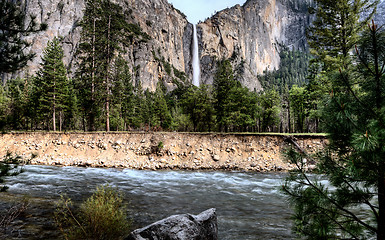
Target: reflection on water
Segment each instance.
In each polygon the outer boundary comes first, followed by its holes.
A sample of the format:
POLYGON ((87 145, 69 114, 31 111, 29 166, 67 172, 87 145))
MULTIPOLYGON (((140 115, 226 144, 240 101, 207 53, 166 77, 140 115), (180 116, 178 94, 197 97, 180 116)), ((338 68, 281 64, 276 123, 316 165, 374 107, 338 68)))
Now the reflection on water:
POLYGON ((216 208, 218 217, 219 239, 233 240, 238 239, 290 239, 295 238, 290 234, 291 224, 289 219, 290 211, 283 197, 277 189, 283 181, 284 174, 269 173, 211 172, 165 171, 148 171, 90 168, 60 167, 43 166, 27 166, 25 172, 15 177, 9 183, 11 193, 25 193, 38 197, 57 199, 61 194, 65 193, 75 200, 81 200, 87 198, 96 187, 101 184, 109 184, 116 187, 124 192, 129 202, 130 213, 135 223, 141 227, 174 214, 187 213, 197 214, 209 208, 216 208))

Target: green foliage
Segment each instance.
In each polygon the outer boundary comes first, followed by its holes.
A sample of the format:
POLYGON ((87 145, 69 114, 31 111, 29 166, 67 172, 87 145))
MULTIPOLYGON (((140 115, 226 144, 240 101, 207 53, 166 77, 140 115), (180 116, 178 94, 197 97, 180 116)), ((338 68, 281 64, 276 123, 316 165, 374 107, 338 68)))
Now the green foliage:
POLYGON ((47 47, 44 49, 41 66, 34 81, 35 80, 33 93, 37 100, 37 107, 39 118, 43 121, 48 123, 50 118, 52 117, 52 129, 56 132, 56 120, 58 114, 59 116, 59 128, 61 131, 64 112, 66 110, 70 110, 66 104, 70 99, 69 81, 67 77, 67 71, 64 65, 63 60, 64 54, 59 38, 54 38, 53 40, 48 42, 47 47))
POLYGON ((280 64, 278 70, 270 71, 265 71, 263 75, 258 76, 263 88, 266 89, 270 89, 274 88, 282 95, 286 87, 290 89, 293 85, 302 86, 306 85, 308 81, 308 69, 309 61, 311 57, 309 53, 305 51, 291 50, 287 46, 280 45, 280 64))
POLYGON ((353 64, 342 64, 346 67, 329 73, 333 80, 332 84, 333 90, 324 105, 323 113, 324 127, 329 137, 329 144, 326 150, 316 156, 308 156, 289 150, 288 155, 289 161, 297 166, 296 170, 291 172, 282 189, 288 196, 291 203, 294 208, 295 232, 307 239, 385 239, 385 163, 383 159, 385 152, 383 145, 385 141, 384 113, 385 99, 384 91, 385 81, 385 72, 383 67, 385 63, 385 31, 373 24, 363 34, 358 42, 353 64), (306 173, 306 166, 304 159, 311 160, 317 163, 316 171, 319 175, 310 175, 306 173))
POLYGON ((332 70, 337 69, 343 65, 340 64, 347 64, 350 58, 349 53, 357 42, 360 33, 374 14, 376 5, 378 4, 378 0, 356 0, 352 1, 346 0, 338 0, 331 3, 330 0, 316 0, 317 9, 310 9, 317 17, 308 31, 308 41, 311 48, 311 53, 323 62, 326 70, 332 70), (362 17, 366 15, 368 17, 362 17))
POLYGON ((90 239, 94 240, 111 239, 124 239, 130 231, 130 222, 128 221, 125 206, 123 202, 123 197, 121 193, 107 185, 108 186, 99 186, 94 194, 84 202, 83 202, 78 210, 74 211, 72 200, 62 196, 62 197, 57 206, 55 213, 55 220, 65 239, 90 239))
POLYGON ((31 20, 27 23, 23 7, 19 1, 0 0, 0 5, 0 74, 5 73, 12 73, 24 67, 30 59, 31 60, 35 55, 32 53, 25 54, 24 49, 31 45, 25 38, 32 33, 46 29, 46 24, 41 24, 40 26, 36 26, 35 17, 31 16, 31 20))
POLYGON ((168 107, 164 91, 162 89, 161 84, 159 81, 158 84, 156 91, 153 96, 152 109, 152 117, 151 122, 154 127, 158 129, 169 129, 172 125, 172 121, 171 114, 168 107))
POLYGON ((289 93, 289 97, 291 106, 291 110, 293 114, 297 131, 300 132, 304 132, 304 129, 305 121, 309 114, 309 95, 305 87, 299 87, 295 85, 294 85, 290 91, 289 93))
POLYGON ((185 113, 189 116, 190 119, 193 124, 193 131, 210 131, 214 129, 215 123, 215 111, 214 106, 215 100, 213 99, 210 87, 207 85, 201 85, 198 87, 192 86, 188 88, 186 92, 183 94, 181 103, 185 113))
MULTIPOLYGON (((110 113, 115 114, 112 105, 114 101, 111 86, 121 85, 115 81, 121 81, 116 76, 125 77, 115 71, 120 70, 124 70, 125 74, 129 74, 127 70, 114 64, 121 64, 121 60, 119 60, 119 53, 124 53, 128 43, 129 44, 142 41, 146 41, 150 38, 137 24, 129 23, 120 6, 108 0, 88 0, 86 3, 86 8, 81 24, 82 28, 81 39, 77 53, 80 58, 76 80, 76 87, 83 116, 84 129, 93 130, 100 128, 97 123, 104 121, 106 130, 109 131, 110 127, 110 113)), ((118 122, 124 122, 121 115, 119 120, 114 116, 112 120, 118 129, 123 127, 118 127, 118 122)))
POLYGON ((18 175, 23 170, 19 168, 19 164, 24 164, 23 160, 21 156, 15 154, 15 155, 8 151, 7 151, 6 155, 3 158, 1 162, 0 160, 0 192, 5 192, 8 188, 7 186, 3 185, 5 181, 5 177, 18 175))
POLYGON ((231 101, 230 90, 235 87, 240 83, 234 79, 233 70, 231 64, 229 60, 223 60, 218 62, 217 71, 214 77, 213 88, 214 86, 214 97, 216 101, 215 108, 217 116, 218 127, 220 131, 227 128, 225 120, 227 116, 228 112, 226 112, 225 106, 231 101))
POLYGON ((0 86, 0 130, 4 130, 4 129, 7 124, 6 118, 7 118, 8 113, 6 110, 8 105, 8 101, 9 101, 5 93, 5 91, 2 86, 1 84, 0 86))
POLYGON ((185 82, 186 78, 186 74, 182 71, 180 71, 173 66, 173 70, 175 77, 176 77, 182 81, 185 82))
POLYGON ((279 95, 277 91, 272 89, 267 91, 262 92, 259 96, 260 117, 260 123, 262 132, 272 131, 273 129, 277 127, 279 120, 279 114, 280 110, 279 105, 280 100, 279 95))

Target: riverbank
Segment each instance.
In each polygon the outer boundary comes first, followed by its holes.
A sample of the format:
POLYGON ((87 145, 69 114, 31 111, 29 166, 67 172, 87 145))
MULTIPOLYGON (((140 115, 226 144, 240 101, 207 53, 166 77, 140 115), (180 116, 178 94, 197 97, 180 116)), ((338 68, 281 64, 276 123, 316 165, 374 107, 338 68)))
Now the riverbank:
POLYGON ((272 171, 285 171, 294 167, 287 163, 282 155, 282 151, 294 143, 301 148, 310 153, 324 147, 326 142, 326 137, 321 135, 294 135, 264 134, 238 134, 204 133, 148 132, 120 133, 62 133, 40 132, 18 132, 0 134, 0 156, 4 156, 8 150, 27 159, 32 155, 38 156, 29 163, 37 165, 49 165, 118 168, 127 168, 143 170, 173 169, 192 170, 232 170, 265 172, 272 171))

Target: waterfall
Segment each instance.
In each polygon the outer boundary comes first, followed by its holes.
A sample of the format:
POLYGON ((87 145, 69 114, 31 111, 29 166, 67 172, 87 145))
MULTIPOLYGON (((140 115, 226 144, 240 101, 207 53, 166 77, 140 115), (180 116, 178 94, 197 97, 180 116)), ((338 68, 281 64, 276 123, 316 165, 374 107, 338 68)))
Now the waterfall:
POLYGON ((195 86, 199 86, 200 82, 200 70, 199 51, 197 34, 197 29, 195 23, 193 26, 193 51, 192 58, 193 76, 193 83, 195 86))

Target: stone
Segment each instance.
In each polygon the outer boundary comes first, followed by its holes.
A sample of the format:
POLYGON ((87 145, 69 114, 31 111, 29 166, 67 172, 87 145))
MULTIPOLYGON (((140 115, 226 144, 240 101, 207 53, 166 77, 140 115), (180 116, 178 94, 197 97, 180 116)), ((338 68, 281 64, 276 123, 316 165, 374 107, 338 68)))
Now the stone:
POLYGON ((218 161, 220 160, 220 156, 218 155, 213 155, 213 160, 217 162, 218 161))
POLYGON ((197 215, 186 214, 176 215, 171 216, 165 219, 161 220, 143 228, 134 231, 124 240, 195 240, 217 240, 218 238, 217 218, 215 209, 209 209, 197 215))

